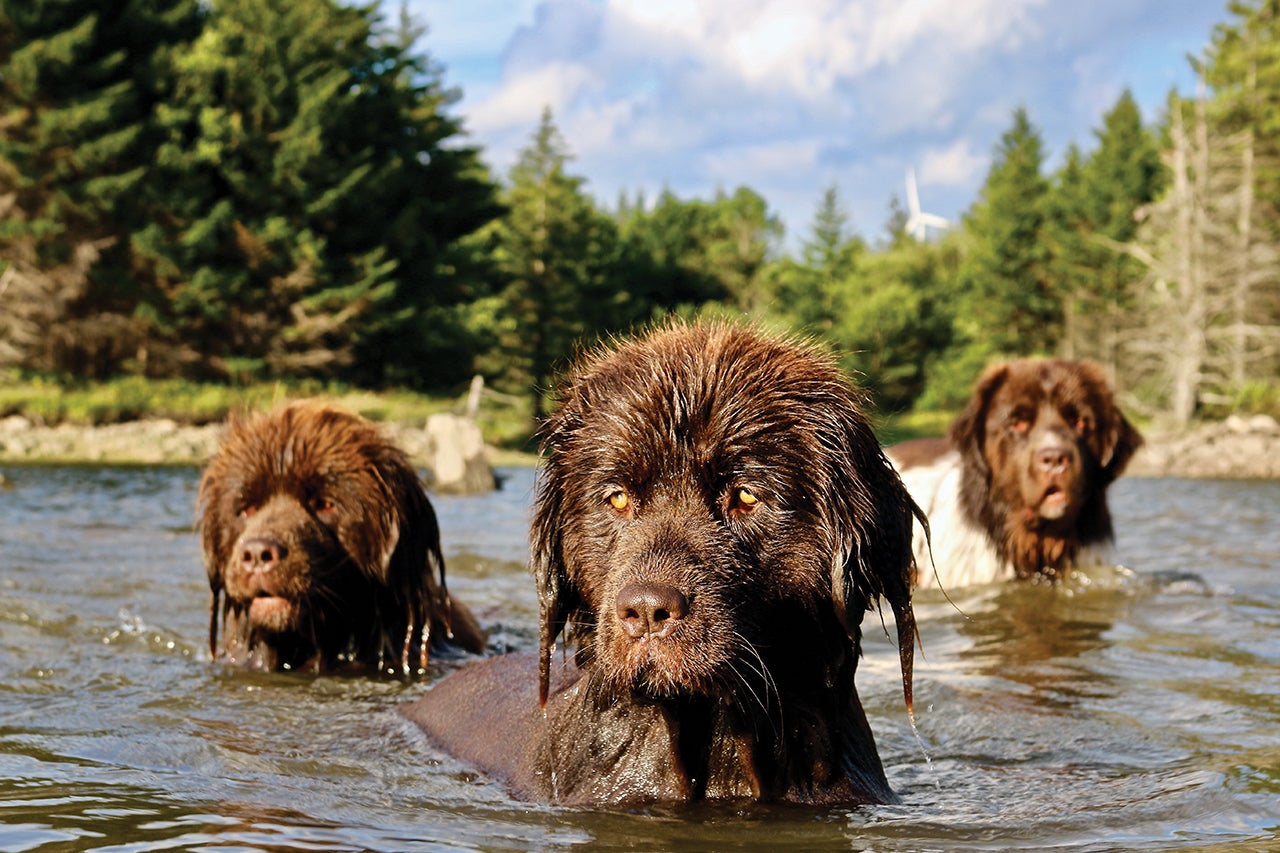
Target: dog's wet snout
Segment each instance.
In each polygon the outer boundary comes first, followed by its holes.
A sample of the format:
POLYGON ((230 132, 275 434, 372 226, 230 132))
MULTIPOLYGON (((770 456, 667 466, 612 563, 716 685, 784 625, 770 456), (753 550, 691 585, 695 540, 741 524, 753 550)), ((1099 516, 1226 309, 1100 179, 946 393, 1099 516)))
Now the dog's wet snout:
POLYGON ((1049 446, 1039 450, 1034 454, 1035 463, 1041 470, 1047 473, 1056 473, 1064 471, 1069 467, 1072 460, 1071 452, 1068 448, 1060 446, 1049 446))
POLYGON ((679 589, 666 584, 647 582, 633 582, 625 585, 616 596, 616 610, 618 618, 627 634, 634 639, 667 636, 688 613, 689 605, 686 597, 679 589))
POLYGON ((268 537, 254 537, 244 541, 241 546, 241 560, 244 569, 249 572, 267 572, 273 570, 288 554, 287 547, 278 540, 268 537))

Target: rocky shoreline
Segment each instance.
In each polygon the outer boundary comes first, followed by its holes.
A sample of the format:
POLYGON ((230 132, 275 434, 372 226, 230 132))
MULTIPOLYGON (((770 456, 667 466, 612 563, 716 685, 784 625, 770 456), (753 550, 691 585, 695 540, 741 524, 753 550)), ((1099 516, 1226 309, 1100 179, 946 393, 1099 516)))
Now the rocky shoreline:
POLYGON ((1165 432, 1151 431, 1145 434, 1145 445, 1136 455, 1127 471, 1128 475, 1224 479, 1280 479, 1280 423, 1268 415, 1239 416, 1233 414, 1224 421, 1204 424, 1182 432, 1165 432))
MULTIPOLYGON (((162 418, 91 427, 66 424, 43 426, 17 415, 0 419, 0 463, 64 463, 204 465, 214 452, 222 425, 187 426, 162 418)), ((1128 468, 1128 475, 1242 479, 1280 479, 1280 423, 1268 415, 1232 416, 1224 421, 1201 425, 1180 433, 1148 431, 1145 444, 1128 468)), ((418 464, 431 469, 436 440, 427 428, 385 422, 381 428, 418 464)), ((533 457, 500 456, 493 448, 487 450, 491 464, 530 464, 533 457)))
MULTIPOLYGON (((54 426, 38 425, 25 417, 15 415, 0 419, 0 464, 96 464, 204 466, 214 455, 223 425, 219 423, 195 426, 180 424, 170 419, 151 419, 96 426, 87 426, 64 423, 54 426)), ((439 491, 472 492, 494 487, 490 465, 532 464, 533 457, 484 446, 477 430, 466 418, 436 414, 425 427, 393 423, 379 424, 385 434, 402 448, 414 463, 428 469, 435 481, 432 486, 439 491)))

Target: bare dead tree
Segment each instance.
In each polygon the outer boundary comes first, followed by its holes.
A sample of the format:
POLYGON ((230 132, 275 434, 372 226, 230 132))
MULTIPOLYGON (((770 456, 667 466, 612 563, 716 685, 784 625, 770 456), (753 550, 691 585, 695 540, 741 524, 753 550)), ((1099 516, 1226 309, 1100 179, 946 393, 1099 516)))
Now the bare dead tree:
POLYGON ((1232 389, 1241 387, 1253 374, 1251 365, 1262 362, 1273 348, 1268 343, 1280 329, 1274 311, 1258 311, 1280 279, 1280 255, 1273 240, 1263 239, 1258 221, 1266 212, 1253 193, 1258 157, 1255 135, 1250 128, 1229 134, 1214 132, 1203 90, 1187 110, 1176 100, 1171 109, 1170 146, 1164 157, 1172 181, 1163 198, 1139 211, 1142 222, 1136 241, 1117 247, 1144 263, 1149 273, 1136 284, 1135 307, 1126 333, 1121 371, 1124 385, 1136 389, 1157 412, 1169 415, 1177 425, 1189 423, 1201 402, 1230 402, 1232 389))

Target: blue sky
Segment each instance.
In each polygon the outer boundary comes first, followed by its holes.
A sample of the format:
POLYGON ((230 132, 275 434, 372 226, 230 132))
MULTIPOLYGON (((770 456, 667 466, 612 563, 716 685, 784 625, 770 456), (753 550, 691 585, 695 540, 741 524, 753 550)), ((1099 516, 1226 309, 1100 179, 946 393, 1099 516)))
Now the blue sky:
POLYGON ((497 175, 505 177, 518 151, 529 143, 544 105, 549 105, 574 157, 570 170, 587 179, 586 190, 610 206, 622 191, 654 196, 666 186, 683 198, 706 198, 745 184, 761 194, 786 225, 789 245, 806 238, 824 189, 835 184, 857 232, 872 240, 882 237, 892 195, 905 200, 905 172, 914 169, 924 210, 955 220, 972 204, 989 168, 993 149, 1018 105, 1025 106, 1045 142, 1051 168, 1071 141, 1091 150, 1101 119, 1126 86, 1133 91, 1149 122, 1157 117, 1171 88, 1195 91, 1187 55, 1202 53, 1215 24, 1228 20, 1223 0, 622 0, 408 0, 411 14, 429 29, 421 47, 445 68, 445 83, 459 88, 464 98, 452 109, 497 175))

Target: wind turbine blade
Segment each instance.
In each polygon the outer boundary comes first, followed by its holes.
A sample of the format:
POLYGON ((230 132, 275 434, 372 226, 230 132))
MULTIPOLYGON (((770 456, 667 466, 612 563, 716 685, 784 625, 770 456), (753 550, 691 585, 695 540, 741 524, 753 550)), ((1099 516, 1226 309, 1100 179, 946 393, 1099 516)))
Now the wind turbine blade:
POLYGON ((906 173, 907 202, 910 215, 914 218, 920 214, 920 206, 916 181, 913 169, 909 168, 906 173))
POLYGON ((927 227, 918 215, 908 218, 904 226, 904 231, 918 241, 923 242, 927 236, 927 227))

